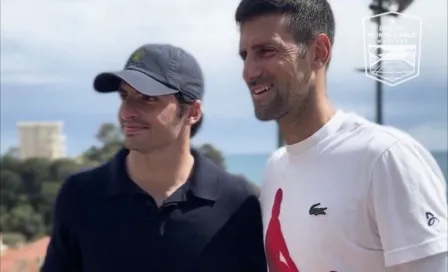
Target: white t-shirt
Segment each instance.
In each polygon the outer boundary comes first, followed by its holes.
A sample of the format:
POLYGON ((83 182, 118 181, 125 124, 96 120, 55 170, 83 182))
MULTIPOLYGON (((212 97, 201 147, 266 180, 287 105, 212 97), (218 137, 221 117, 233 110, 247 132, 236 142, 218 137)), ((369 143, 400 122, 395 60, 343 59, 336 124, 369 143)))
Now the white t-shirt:
POLYGON ((330 121, 312 136, 299 143, 281 148, 272 155, 267 165, 261 193, 266 252, 271 272, 398 272, 400 265, 419 260, 447 251, 447 200, 446 181, 437 163, 428 151, 408 135, 396 129, 378 125, 356 115, 338 111, 330 121))

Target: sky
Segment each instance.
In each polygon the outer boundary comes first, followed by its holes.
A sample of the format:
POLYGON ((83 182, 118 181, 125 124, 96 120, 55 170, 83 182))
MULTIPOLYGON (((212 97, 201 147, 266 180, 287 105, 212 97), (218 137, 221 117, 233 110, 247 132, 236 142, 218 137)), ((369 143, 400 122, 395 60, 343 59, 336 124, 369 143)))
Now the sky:
MULTIPOLYGON (((272 152, 276 147, 276 124, 272 122, 260 122, 255 117, 249 92, 242 79, 242 62, 238 55, 239 32, 234 20, 234 13, 239 1, 235 0, 220 1, 194 0, 149 1, 144 0, 1 0, 1 153, 5 152, 9 147, 19 145, 16 124, 20 121, 63 121, 68 155, 73 156, 80 154, 96 142, 94 136, 101 124, 105 122, 116 122, 119 100, 117 95, 94 93, 92 85, 94 76, 101 72, 121 69, 129 55, 139 46, 146 43, 170 43, 181 47, 190 52, 196 57, 204 72, 206 91, 204 102, 205 120, 201 131, 193 140, 194 144, 211 143, 227 154, 272 152)), ((404 13, 422 19, 421 59, 419 76, 397 86, 384 86, 384 121, 386 125, 394 126, 409 133, 431 150, 447 150, 447 2, 443 0, 417 0, 404 13)), ((334 105, 342 110, 355 112, 373 121, 375 114, 374 95, 375 81, 355 69, 364 66, 363 18, 371 15, 368 5, 371 1, 330 0, 336 19, 336 32, 332 61, 328 74, 328 93, 334 105)), ((366 29, 371 29, 375 26, 367 20, 366 29)))

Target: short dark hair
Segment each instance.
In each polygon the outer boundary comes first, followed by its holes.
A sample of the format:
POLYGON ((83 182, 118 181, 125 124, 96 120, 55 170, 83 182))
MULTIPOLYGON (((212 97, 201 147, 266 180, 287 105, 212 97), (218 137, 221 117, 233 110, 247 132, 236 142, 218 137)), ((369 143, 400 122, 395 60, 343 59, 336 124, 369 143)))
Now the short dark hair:
MULTIPOLYGON (((176 93, 175 96, 179 103, 180 109, 179 113, 179 117, 182 117, 185 112, 187 104, 188 105, 190 105, 194 103, 194 100, 191 100, 187 98, 181 94, 180 93, 176 93)), ((202 125, 202 124, 204 116, 202 113, 202 115, 198 122, 192 125, 191 127, 190 134, 190 138, 193 138, 199 130, 202 125)))
MULTIPOLYGON (((330 4, 325 0, 242 0, 237 8, 235 15, 236 22, 240 25, 256 17, 273 14, 286 15, 288 19, 290 28, 297 43, 305 46, 316 36, 321 33, 326 34, 329 38, 331 44, 334 44, 335 23, 333 13, 330 4)), ((302 53, 306 53, 306 47, 302 53)))

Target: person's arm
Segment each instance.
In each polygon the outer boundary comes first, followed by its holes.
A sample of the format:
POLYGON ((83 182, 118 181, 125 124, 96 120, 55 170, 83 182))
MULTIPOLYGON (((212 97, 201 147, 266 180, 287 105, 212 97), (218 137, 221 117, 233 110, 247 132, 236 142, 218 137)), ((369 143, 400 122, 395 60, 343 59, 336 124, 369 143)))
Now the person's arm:
POLYGON ((383 247, 386 267, 394 267, 393 271, 402 272, 421 271, 446 272, 446 262, 447 242, 447 199, 446 182, 436 162, 424 148, 413 142, 405 142, 399 141, 386 151, 382 155, 376 163, 372 172, 372 181, 368 203, 369 212, 374 221, 383 247))
POLYGON ((41 272, 78 272, 82 271, 81 264, 81 254, 75 237, 71 227, 72 227, 70 218, 74 216, 76 207, 74 201, 77 196, 73 185, 73 180, 67 179, 61 187, 54 205, 54 211, 53 228, 45 258, 41 267, 41 272))
POLYGON ((255 194, 250 196, 249 196, 243 205, 244 213, 243 229, 241 233, 243 235, 240 239, 242 246, 241 252, 244 252, 244 260, 246 263, 246 269, 243 271, 252 272, 267 272, 267 266, 264 247, 263 236, 263 226, 260 203, 258 198, 255 194))

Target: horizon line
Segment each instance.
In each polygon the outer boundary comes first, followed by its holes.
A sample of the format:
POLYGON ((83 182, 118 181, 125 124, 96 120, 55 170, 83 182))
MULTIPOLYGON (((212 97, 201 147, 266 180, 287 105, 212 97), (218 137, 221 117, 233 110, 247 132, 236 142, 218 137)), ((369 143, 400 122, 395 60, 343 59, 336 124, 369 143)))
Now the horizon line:
MULTIPOLYGON (((278 148, 270 152, 269 151, 263 152, 251 152, 235 153, 231 152, 229 153, 225 152, 221 152, 224 156, 224 157, 228 156, 232 156, 251 155, 264 155, 271 154, 277 150, 278 150, 278 148)), ((448 149, 426 149, 431 153, 448 153, 448 149)))

